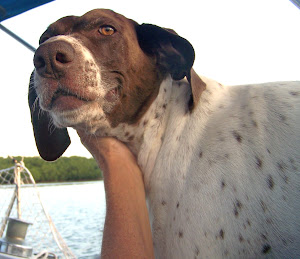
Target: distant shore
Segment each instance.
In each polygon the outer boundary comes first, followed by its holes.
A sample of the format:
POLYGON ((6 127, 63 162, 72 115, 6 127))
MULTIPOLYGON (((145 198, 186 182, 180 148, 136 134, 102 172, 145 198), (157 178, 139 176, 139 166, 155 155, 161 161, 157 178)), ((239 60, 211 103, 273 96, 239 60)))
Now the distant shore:
MULTIPOLYGON (((62 157, 57 160, 53 162, 47 162, 43 160, 39 157, 24 157, 24 161, 25 165, 29 170, 32 174, 37 184, 38 183, 55 183, 88 181, 100 180, 104 178, 94 159, 93 158, 89 158, 74 156, 71 157, 62 157)), ((0 157, 0 170, 14 166, 14 164, 11 158, 6 158, 0 157)), ((22 157, 14 157, 17 161, 21 161, 22 157)))

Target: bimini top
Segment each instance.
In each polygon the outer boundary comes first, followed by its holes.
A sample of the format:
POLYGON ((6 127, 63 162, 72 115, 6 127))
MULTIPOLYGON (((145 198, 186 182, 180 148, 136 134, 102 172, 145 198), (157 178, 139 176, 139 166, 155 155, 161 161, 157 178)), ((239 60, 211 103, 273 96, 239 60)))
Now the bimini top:
POLYGON ((53 1, 55 0, 6 0, 0 2, 0 22, 7 19, 20 14, 36 7, 40 6, 49 2, 53 1))

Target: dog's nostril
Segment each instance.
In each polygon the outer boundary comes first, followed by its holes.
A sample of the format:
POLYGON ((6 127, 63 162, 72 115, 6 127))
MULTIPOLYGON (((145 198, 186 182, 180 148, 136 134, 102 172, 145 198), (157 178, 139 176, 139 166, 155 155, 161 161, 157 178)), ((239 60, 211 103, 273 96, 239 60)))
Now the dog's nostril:
POLYGON ((56 55, 56 61, 57 61, 63 64, 68 63, 72 61, 72 58, 65 54, 60 52, 59 51, 56 55))
POLYGON ((34 64, 37 69, 45 67, 46 63, 45 65, 45 61, 43 57, 39 56, 40 57, 36 57, 34 60, 34 64))

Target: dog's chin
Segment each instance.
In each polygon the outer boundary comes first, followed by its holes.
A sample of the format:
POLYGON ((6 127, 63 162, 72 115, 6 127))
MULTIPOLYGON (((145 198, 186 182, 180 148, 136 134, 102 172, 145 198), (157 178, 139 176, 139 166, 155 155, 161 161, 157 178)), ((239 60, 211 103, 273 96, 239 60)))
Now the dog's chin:
POLYGON ((73 109, 61 109, 55 106, 49 113, 53 120, 54 125, 59 128, 64 128, 71 127, 77 130, 83 130, 89 134, 95 134, 101 128, 105 128, 109 127, 109 123, 107 122, 106 117, 103 111, 96 102, 88 102, 73 109))

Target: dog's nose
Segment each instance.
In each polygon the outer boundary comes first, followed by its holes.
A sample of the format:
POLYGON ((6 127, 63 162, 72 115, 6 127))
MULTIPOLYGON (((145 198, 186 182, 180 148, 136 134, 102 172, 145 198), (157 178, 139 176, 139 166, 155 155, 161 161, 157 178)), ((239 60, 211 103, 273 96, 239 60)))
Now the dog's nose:
POLYGON ((67 68, 71 65, 75 55, 75 51, 71 44, 67 42, 58 40, 54 41, 47 43, 47 42, 41 45, 40 46, 35 53, 34 58, 34 65, 39 75, 46 77, 52 77, 59 78, 65 74, 67 68))

